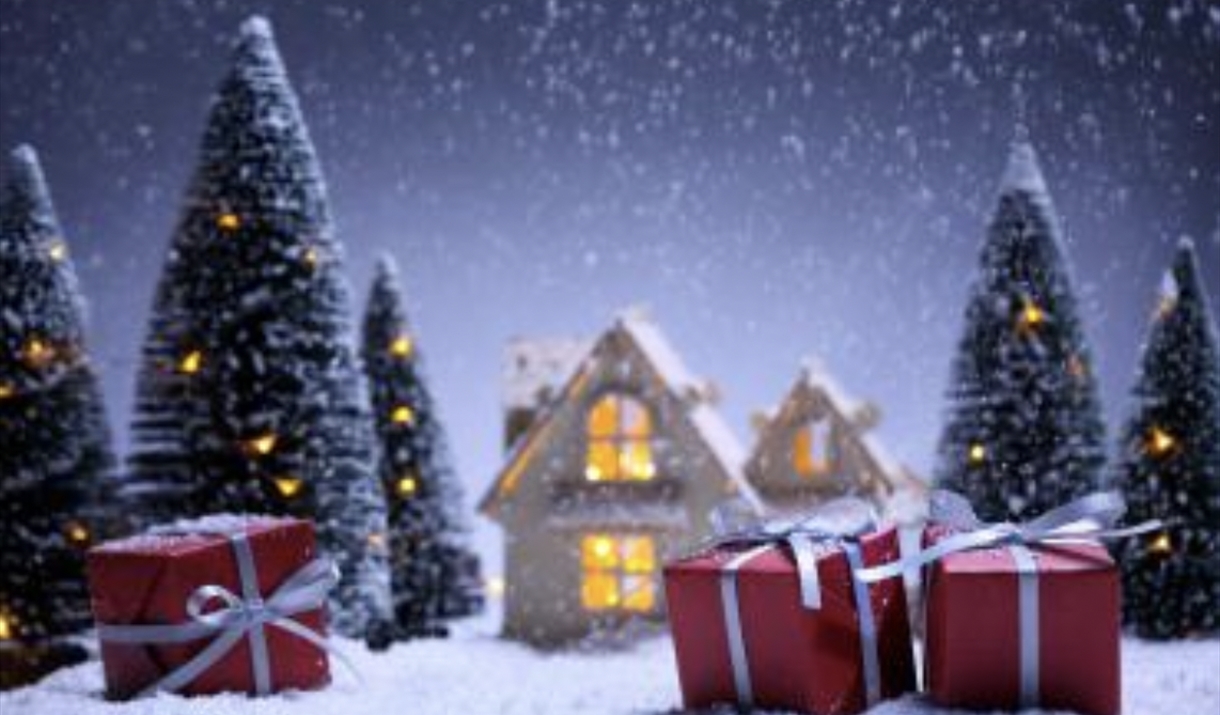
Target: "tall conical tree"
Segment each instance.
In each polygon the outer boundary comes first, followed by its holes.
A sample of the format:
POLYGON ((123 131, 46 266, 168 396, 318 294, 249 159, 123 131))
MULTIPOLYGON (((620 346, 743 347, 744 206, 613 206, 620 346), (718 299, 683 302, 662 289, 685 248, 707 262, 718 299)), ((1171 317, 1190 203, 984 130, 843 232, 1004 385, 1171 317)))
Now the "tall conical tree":
POLYGON ((102 497, 108 496, 114 463, 99 390, 85 351, 83 321, 84 306, 66 246, 35 151, 26 145, 11 152, 8 180, 0 204, 0 639, 36 643, 86 627, 91 622, 82 555, 105 517, 102 497))
POLYGON ((385 256, 378 262, 364 317, 362 357, 371 388, 376 427, 381 443, 380 478, 387 494, 394 607, 399 634, 403 637, 442 634, 444 619, 473 613, 482 606, 477 560, 467 547, 462 512, 462 491, 450 463, 444 432, 424 377, 420 353, 405 312, 393 260, 385 256))
POLYGON ((1187 239, 1181 243, 1163 283, 1159 304, 1144 347, 1140 371, 1134 389, 1134 410, 1121 436, 1115 482, 1126 496, 1130 520, 1157 518, 1168 524, 1166 530, 1143 539, 1129 539, 1116 547, 1123 568, 1124 618, 1142 636, 1168 638, 1210 632, 1220 628, 1220 468, 1220 346, 1192 244, 1187 239))
POLYGON ((333 233, 321 169, 266 20, 254 17, 243 24, 231 68, 215 96, 200 151, 200 159, 169 254, 145 348, 134 429, 133 490, 156 519, 217 512, 257 512, 317 518, 322 548, 338 561, 343 576, 332 598, 334 624, 342 634, 364 636, 372 623, 390 618, 384 500, 374 472, 375 450, 364 385, 354 355, 347 288, 340 275, 340 246, 333 233))
POLYGON ((965 317, 965 329, 954 364, 947 425, 939 447, 937 477, 942 486, 962 492, 972 500, 983 519, 1025 519, 1096 488, 1104 458, 1104 433, 1094 379, 1053 206, 1034 151, 1022 126, 1018 128, 1001 185, 998 206, 985 238, 979 272, 972 287, 965 317))

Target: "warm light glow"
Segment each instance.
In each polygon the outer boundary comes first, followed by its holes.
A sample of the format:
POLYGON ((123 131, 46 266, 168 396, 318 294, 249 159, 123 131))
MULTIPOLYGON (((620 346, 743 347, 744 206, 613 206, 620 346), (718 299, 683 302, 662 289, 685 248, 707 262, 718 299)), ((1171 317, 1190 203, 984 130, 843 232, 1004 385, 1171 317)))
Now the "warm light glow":
POLYGON ((1176 306, 1177 301, 1172 296, 1163 296, 1159 299, 1155 313, 1156 318, 1163 319, 1169 316, 1173 311, 1176 306))
POLYGON ((377 549, 383 549, 386 544, 386 538, 384 532, 371 532, 367 538, 367 543, 371 546, 377 549))
POLYGON ((202 366, 203 360, 203 355, 201 351, 197 350, 193 350, 184 355, 180 360, 178 366, 178 371, 184 374, 191 375, 198 373, 202 366))
POLYGON ((413 349, 413 344, 409 336, 405 335, 399 335, 392 340, 389 346, 389 352, 394 358, 405 359, 411 356, 413 349))
POLYGON ((408 405, 399 405, 393 408, 390 416, 392 423, 401 425, 413 423, 415 416, 413 410, 408 405))
POLYGON ((300 492, 303 486, 302 480, 298 478, 290 476, 281 476, 273 479, 273 482, 280 495, 286 498, 292 498, 300 492))
POLYGON ((8 614, 0 613, 0 641, 12 640, 16 634, 16 625, 13 619, 7 615, 8 614))
POLYGON ((240 228, 241 224, 241 219, 236 213, 226 212, 219 215, 216 220, 216 223, 219 228, 227 232, 233 232, 240 228))
POLYGON ((26 362, 31 366, 37 368, 43 367, 49 363, 54 358, 54 351, 47 343, 37 338, 32 338, 25 344, 24 353, 26 362))
POLYGON ((1172 451, 1176 445, 1176 439, 1168 432, 1158 426, 1153 426, 1149 432, 1147 442, 1148 451, 1155 456, 1162 456, 1172 451))
POLYGON ((642 403, 632 397, 610 393, 600 398, 588 412, 586 423, 587 446, 585 476, 589 482, 610 481, 647 481, 655 478, 657 471, 653 456, 651 415, 642 403))
POLYGON ((65 527, 64 532, 69 542, 76 546, 82 546, 87 544, 90 539, 90 534, 87 528, 79 522, 75 521, 70 521, 65 527))
POLYGON ((969 447, 968 458, 971 464, 977 465, 982 463, 986 460, 987 452, 986 447, 980 443, 974 443, 969 447))
POLYGON ((312 269, 318 264, 320 255, 318 250, 314 247, 308 247, 305 252, 302 259, 306 266, 312 269))
POLYGON ((11 384, 5 383, 0 383, 0 400, 8 399, 14 396, 16 392, 15 388, 11 384))
POLYGON ((484 588, 486 594, 489 598, 498 599, 503 597, 506 589, 506 584, 504 578, 500 576, 488 576, 485 581, 484 588))
POLYGON ((1026 299, 1020 317, 1020 327, 1025 330, 1032 330, 1036 329, 1045 322, 1045 313, 1037 304, 1030 300, 1026 299))
POLYGON ((1172 543, 1168 532, 1161 532, 1148 544, 1148 551, 1153 554, 1162 555, 1166 555, 1172 553, 1172 543))
POLYGON ((268 432, 247 440, 245 444, 247 451, 261 456, 265 456, 271 453, 277 445, 278 441, 278 437, 273 433, 268 432))
POLYGON ((798 428, 793 436, 792 445, 792 466, 797 475, 803 478, 812 479, 830 474, 833 470, 834 465, 832 457, 833 451, 831 424, 824 418, 811 421, 798 428))
POLYGON ((56 263, 63 261, 67 256, 67 246, 63 241, 58 239, 51 242, 48 249, 48 256, 56 263))
POLYGON ((415 494, 418 487, 416 479, 412 476, 406 475, 399 478, 395 485, 396 492, 401 497, 409 497, 415 494))
POLYGON ((646 535, 631 535, 589 534, 581 538, 581 562, 582 570, 581 597, 584 608, 593 611, 612 609, 641 612, 653 611, 656 604, 657 578, 657 561, 654 539, 646 535))

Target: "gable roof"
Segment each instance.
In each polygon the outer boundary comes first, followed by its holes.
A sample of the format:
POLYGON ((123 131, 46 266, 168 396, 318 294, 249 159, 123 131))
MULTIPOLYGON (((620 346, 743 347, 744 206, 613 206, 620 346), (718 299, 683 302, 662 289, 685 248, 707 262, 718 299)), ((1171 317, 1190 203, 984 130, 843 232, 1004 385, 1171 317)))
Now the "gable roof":
MULTIPOLYGON (((768 442, 767 433, 788 404, 793 401, 801 390, 809 390, 824 397, 833 411, 849 423, 856 424, 861 417, 877 409, 871 403, 857 398, 845 389, 818 358, 808 358, 804 362, 797 380, 785 395, 779 406, 772 411, 756 442, 756 447, 749 459, 755 458, 768 442)), ((857 429, 852 431, 852 438, 858 442, 866 457, 876 465, 893 487, 898 488, 913 482, 922 483, 908 468, 892 456, 882 444, 875 434, 865 429, 857 429)))
POLYGON ((630 309, 619 314, 611 328, 598 339, 578 363, 562 388, 553 399, 541 407, 538 415, 523 437, 514 444, 503 467, 479 504, 480 511, 491 514, 502 499, 514 491, 521 474, 540 445, 545 442, 554 422, 558 409, 582 391, 596 368, 604 346, 616 333, 625 336, 637 349, 668 391, 682 404, 688 405, 685 417, 733 484, 737 492, 755 511, 762 512, 762 502, 744 476, 746 453, 721 415, 707 400, 708 384, 691 373, 654 321, 640 309, 630 309))

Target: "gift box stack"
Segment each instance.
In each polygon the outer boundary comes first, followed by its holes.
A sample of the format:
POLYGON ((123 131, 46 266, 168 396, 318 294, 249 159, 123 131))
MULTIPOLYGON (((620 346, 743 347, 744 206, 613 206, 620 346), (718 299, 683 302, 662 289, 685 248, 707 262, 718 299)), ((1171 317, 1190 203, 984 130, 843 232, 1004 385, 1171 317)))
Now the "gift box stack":
POLYGON ((97 623, 108 698, 126 699, 165 690, 193 696, 228 691, 263 694, 290 689, 316 689, 329 683, 323 608, 326 592, 334 583, 333 565, 316 557, 313 525, 308 521, 265 517, 215 517, 178 524, 93 548, 88 554, 88 573, 93 611, 97 623))
POLYGON ((926 611, 924 678, 928 698, 941 705, 972 709, 1065 709, 1093 715, 1116 715, 1119 711, 1119 583, 1115 564, 1097 540, 1140 533, 1157 526, 1149 523, 1121 531, 1112 527, 1122 512, 1122 498, 1108 493, 1087 496, 1022 525, 980 523, 961 496, 938 493, 919 553, 902 558, 895 528, 872 527, 847 533, 772 523, 719 537, 699 552, 666 565, 665 584, 679 677, 686 707, 699 709, 723 703, 746 709, 784 709, 820 715, 845 715, 863 711, 879 701, 917 691, 902 573, 923 567, 926 611), (811 577, 819 593, 810 598, 811 577))

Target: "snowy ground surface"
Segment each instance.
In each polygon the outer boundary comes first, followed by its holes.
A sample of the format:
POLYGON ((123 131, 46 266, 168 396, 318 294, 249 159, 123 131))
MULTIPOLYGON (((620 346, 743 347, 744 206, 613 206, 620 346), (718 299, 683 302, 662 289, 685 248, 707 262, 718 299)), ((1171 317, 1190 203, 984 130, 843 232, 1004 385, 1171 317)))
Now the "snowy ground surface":
MULTIPOLYGON (((0 695, 0 712, 4 715, 172 715, 227 715, 235 712, 251 715, 391 715, 395 713, 473 715, 603 715, 637 713, 677 713, 680 699, 669 641, 659 636, 628 650, 610 653, 541 654, 526 647, 496 639, 493 616, 464 623, 453 639, 397 645, 387 654, 371 654, 354 641, 337 644, 361 669, 364 682, 360 686, 343 670, 336 668, 336 684, 326 691, 257 699, 231 695, 189 699, 169 695, 128 703, 109 703, 103 700, 100 667, 95 661, 55 673, 34 686, 0 695)), ((1220 640, 1164 645, 1127 640, 1123 651, 1124 707, 1125 715, 1217 715, 1220 711, 1220 640)), ((932 715, 943 712, 913 697, 878 706, 869 715, 932 715)))

